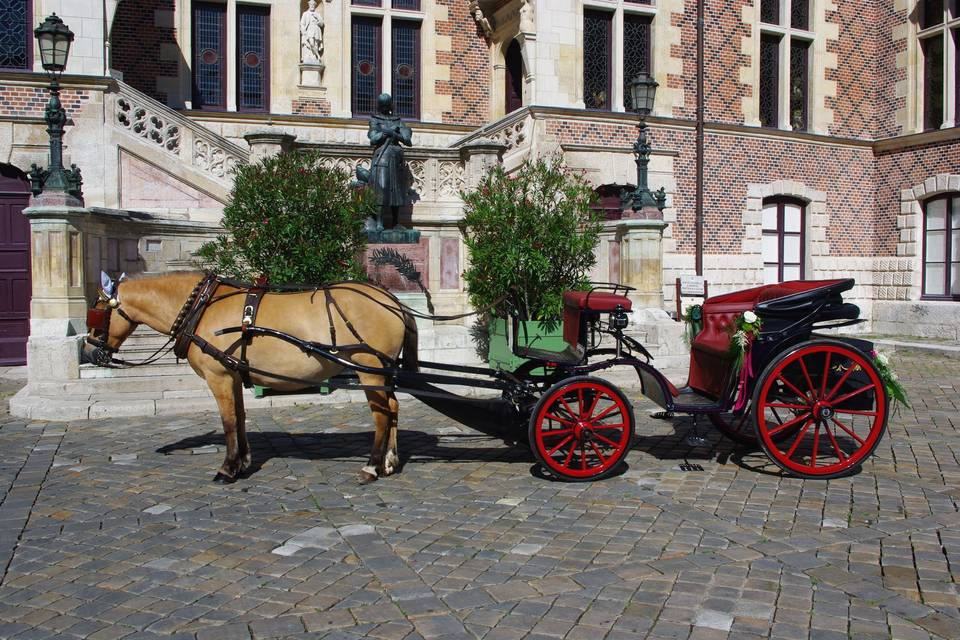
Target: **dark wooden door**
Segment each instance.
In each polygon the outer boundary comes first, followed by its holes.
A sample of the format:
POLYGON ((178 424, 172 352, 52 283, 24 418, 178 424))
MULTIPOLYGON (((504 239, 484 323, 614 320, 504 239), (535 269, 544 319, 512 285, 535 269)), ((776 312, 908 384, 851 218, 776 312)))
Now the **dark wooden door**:
POLYGON ((26 364, 26 344, 29 333, 29 315, 31 295, 30 226, 22 211, 27 205, 29 196, 25 180, 13 169, 0 165, 0 367, 26 364))
POLYGON ((523 81, 524 77, 523 68, 523 62, 521 48, 517 40, 513 40, 507 50, 505 58, 506 73, 505 92, 505 105, 506 113, 510 113, 523 107, 523 81))

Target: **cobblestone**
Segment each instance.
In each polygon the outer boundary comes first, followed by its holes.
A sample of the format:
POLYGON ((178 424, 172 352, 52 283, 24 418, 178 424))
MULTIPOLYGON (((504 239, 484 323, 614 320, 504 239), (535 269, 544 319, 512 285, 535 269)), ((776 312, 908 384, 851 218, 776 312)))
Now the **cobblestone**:
POLYGON ((785 478, 760 452, 738 449, 714 434, 711 449, 691 449, 683 443, 689 420, 660 421, 646 418, 653 406, 634 393, 639 429, 625 472, 604 482, 580 485, 550 482, 534 473, 531 453, 462 429, 410 399, 401 402, 401 474, 364 487, 354 481, 371 445, 370 414, 359 405, 257 410, 248 415, 255 473, 230 487, 210 483, 224 450, 216 415, 110 419, 63 423, 27 422, 0 415, 0 638, 190 638, 200 640, 302 637, 334 639, 550 638, 829 639, 838 638, 960 638, 960 413, 960 361, 905 354, 894 363, 913 404, 891 417, 887 435, 859 474, 826 482, 785 478), (681 463, 699 464, 703 471, 681 471, 681 463))

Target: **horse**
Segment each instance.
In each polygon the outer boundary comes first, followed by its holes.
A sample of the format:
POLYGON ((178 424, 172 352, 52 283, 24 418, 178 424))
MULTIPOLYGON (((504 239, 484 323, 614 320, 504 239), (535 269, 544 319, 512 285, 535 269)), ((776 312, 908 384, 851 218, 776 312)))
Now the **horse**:
POLYGON ((398 400, 389 385, 389 367, 399 363, 404 370, 416 370, 418 334, 414 317, 392 294, 377 286, 359 282, 344 282, 311 289, 287 291, 253 289, 259 297, 259 308, 248 307, 250 286, 199 272, 176 272, 154 276, 121 277, 116 282, 103 273, 97 302, 88 314, 89 333, 82 351, 82 360, 108 366, 112 363, 130 364, 113 358, 119 348, 141 323, 177 341, 177 355, 185 358, 195 372, 206 382, 217 403, 226 440, 226 455, 213 480, 218 483, 231 483, 246 475, 251 466, 251 453, 246 434, 243 385, 257 384, 291 392, 313 386, 357 364, 360 384, 365 387, 366 398, 373 416, 375 435, 370 457, 358 474, 361 484, 394 474, 399 468, 397 449, 398 400), (326 346, 341 363, 304 350, 288 341, 265 335, 238 339, 237 327, 251 325, 253 315, 257 327, 273 329, 307 342, 326 346), (217 335, 218 331, 232 326, 235 332, 217 335), (235 366, 239 361, 247 363, 247 370, 235 366), (243 353, 236 358, 238 345, 243 353))

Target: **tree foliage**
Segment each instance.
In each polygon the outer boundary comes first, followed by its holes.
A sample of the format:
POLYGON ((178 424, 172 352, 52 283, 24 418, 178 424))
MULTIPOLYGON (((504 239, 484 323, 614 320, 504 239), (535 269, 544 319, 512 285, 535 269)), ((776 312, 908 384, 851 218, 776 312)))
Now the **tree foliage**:
POLYGON ((201 247, 197 256, 202 265, 224 275, 249 280, 265 275, 271 284, 322 284, 334 281, 367 278, 359 257, 367 244, 363 227, 365 219, 374 214, 376 206, 370 192, 350 188, 350 176, 344 171, 320 167, 317 153, 298 152, 279 155, 239 167, 236 172, 230 202, 225 208, 222 223, 226 233, 201 247))
POLYGON ((525 320, 558 319, 562 313, 562 294, 566 291, 586 288, 588 272, 595 262, 595 252, 602 227, 600 215, 592 207, 596 194, 581 174, 562 168, 559 158, 524 163, 514 175, 508 175, 501 166, 493 169, 472 192, 464 194, 465 216, 460 225, 470 256, 470 265, 464 275, 472 305, 480 310, 496 305, 495 314, 504 318, 511 311, 525 320))

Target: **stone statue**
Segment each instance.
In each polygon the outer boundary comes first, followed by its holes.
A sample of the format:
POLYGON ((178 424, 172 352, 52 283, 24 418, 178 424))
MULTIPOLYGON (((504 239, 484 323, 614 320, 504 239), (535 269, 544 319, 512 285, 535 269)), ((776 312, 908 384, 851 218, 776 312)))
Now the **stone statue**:
POLYGON ((383 93, 378 98, 378 113, 371 117, 368 133, 370 144, 375 147, 370 170, 358 166, 357 172, 358 180, 361 184, 369 184, 375 191, 380 208, 376 220, 368 220, 367 231, 381 231, 384 227, 383 221, 385 212, 391 212, 392 228, 398 225, 400 208, 407 204, 408 175, 402 145, 412 146, 412 130, 401 121, 400 117, 393 114, 393 100, 389 94, 383 93))
POLYGON ((493 36, 494 29, 489 19, 484 14, 479 5, 478 0, 471 0, 469 8, 472 15, 486 37, 489 38, 493 36))
POLYGON ((520 19, 519 31, 523 33, 536 33, 535 12, 534 4, 533 0, 522 0, 522 4, 519 11, 520 19))
POLYGON ((301 44, 301 59, 304 64, 320 64, 324 51, 323 33, 325 25, 322 17, 316 10, 317 4, 315 0, 309 0, 307 10, 302 15, 300 22, 301 44))

